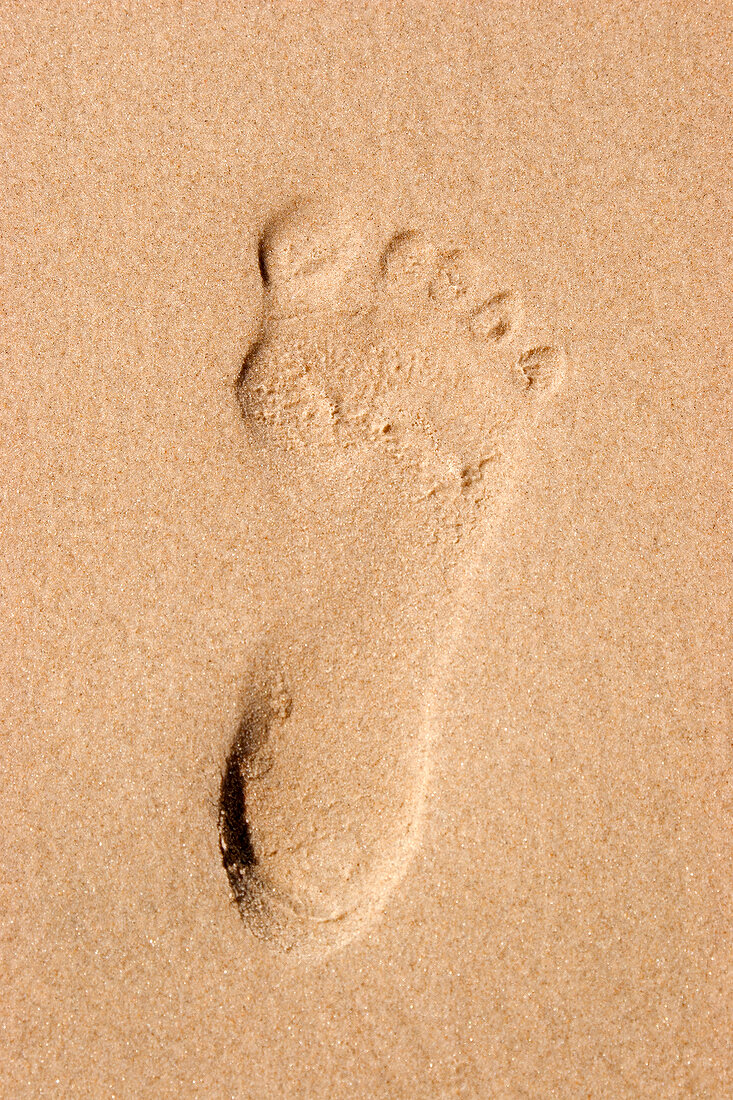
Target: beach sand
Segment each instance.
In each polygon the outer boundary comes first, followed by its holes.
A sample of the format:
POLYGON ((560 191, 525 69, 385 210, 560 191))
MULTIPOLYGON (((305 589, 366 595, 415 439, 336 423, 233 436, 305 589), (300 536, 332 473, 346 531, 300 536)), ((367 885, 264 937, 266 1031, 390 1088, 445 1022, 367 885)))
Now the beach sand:
POLYGON ((726 5, 378 3, 4 4, 2 8, 2 593, 2 784, 0 1097, 576 1100, 722 1100, 733 1093, 731 609, 731 35, 726 5))

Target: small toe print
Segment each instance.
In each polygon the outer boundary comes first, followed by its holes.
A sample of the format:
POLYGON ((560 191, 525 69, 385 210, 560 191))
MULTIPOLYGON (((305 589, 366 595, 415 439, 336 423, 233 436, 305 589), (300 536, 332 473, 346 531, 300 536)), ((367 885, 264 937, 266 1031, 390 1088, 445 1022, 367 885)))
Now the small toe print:
POLYGON ((521 322, 522 309, 518 295, 511 291, 505 291, 494 295, 482 304, 473 314, 468 323, 469 332, 475 339, 499 342, 512 337, 521 322))
POLYGON ((441 254, 436 271, 429 288, 429 296, 435 302, 460 314, 467 314, 475 307, 476 297, 476 289, 480 283, 480 275, 477 262, 470 254, 459 248, 441 254))
POLYGON ((544 346, 530 349, 521 355, 517 365, 526 389, 540 393, 547 393, 556 389, 564 377, 566 370, 566 363, 565 356, 562 350, 551 346, 544 346))
POLYGON ((419 233, 414 231, 402 231, 392 237, 383 252, 380 261, 380 272, 384 279, 403 288, 427 286, 427 281, 434 268, 436 252, 434 246, 419 233))

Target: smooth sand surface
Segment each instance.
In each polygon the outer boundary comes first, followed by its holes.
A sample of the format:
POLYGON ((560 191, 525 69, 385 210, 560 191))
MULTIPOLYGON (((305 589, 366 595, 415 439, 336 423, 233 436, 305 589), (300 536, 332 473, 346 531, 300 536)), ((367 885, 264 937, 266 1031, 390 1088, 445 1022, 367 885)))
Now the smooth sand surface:
POLYGON ((3 4, 2 9, 2 595, 1 1097, 258 1098, 721 1100, 733 1094, 731 609, 731 39, 729 6, 511 3, 3 4))

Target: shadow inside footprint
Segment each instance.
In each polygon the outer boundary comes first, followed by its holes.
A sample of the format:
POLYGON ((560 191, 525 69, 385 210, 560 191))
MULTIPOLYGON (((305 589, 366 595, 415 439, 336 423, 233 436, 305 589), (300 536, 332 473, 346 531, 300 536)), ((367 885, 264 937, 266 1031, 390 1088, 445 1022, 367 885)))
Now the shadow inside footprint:
POLYGON ((223 864, 233 889, 240 880, 244 871, 254 866, 256 861, 246 817, 244 782, 242 770, 241 747, 239 737, 235 742, 227 758, 221 782, 219 805, 219 838, 223 864))

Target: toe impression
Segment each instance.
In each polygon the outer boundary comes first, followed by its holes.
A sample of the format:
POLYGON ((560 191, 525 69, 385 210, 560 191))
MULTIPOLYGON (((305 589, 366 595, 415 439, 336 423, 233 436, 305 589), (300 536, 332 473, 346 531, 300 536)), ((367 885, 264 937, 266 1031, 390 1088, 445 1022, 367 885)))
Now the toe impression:
POLYGON ((566 373, 566 361, 564 353, 561 349, 549 346, 531 348, 520 356, 517 365, 520 380, 528 394, 534 397, 545 396, 555 391, 561 383, 566 373))
POLYGON ((350 308, 362 253, 365 235, 355 216, 346 208, 323 207, 309 202, 294 205, 270 221, 262 234, 258 249, 259 268, 266 295, 267 312, 273 317, 286 317, 330 311, 338 312, 350 308))

